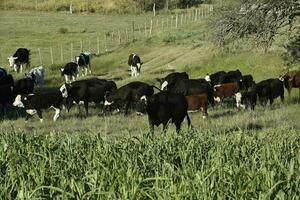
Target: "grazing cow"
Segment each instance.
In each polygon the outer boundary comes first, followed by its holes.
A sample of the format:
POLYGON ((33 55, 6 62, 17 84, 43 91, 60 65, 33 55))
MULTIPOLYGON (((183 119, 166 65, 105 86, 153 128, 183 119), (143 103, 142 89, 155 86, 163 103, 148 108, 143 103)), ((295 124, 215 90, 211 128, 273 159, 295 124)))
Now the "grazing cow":
POLYGON ((116 84, 112 81, 105 81, 101 79, 99 79, 93 78, 95 79, 91 79, 76 81, 70 84, 64 84, 60 89, 61 92, 63 97, 66 98, 67 109, 69 110, 73 104, 74 101, 78 106, 81 101, 83 101, 86 113, 87 116, 88 114, 88 106, 89 102, 93 102, 97 104, 104 102, 104 96, 106 92, 116 90, 116 84))
POLYGON ((207 94, 203 94, 199 95, 194 95, 186 96, 186 100, 188 104, 188 112, 196 112, 200 110, 200 108, 203 114, 203 118, 205 119, 208 115, 207 110, 208 103, 208 99, 207 94))
POLYGON ((0 85, 0 102, 1 108, 3 115, 3 119, 6 115, 6 107, 7 105, 11 105, 13 102, 14 101, 13 88, 11 85, 0 85))
POLYGON ((154 91, 153 86, 151 86, 145 83, 137 81, 135 81, 123 86, 116 90, 111 92, 108 92, 105 96, 105 106, 110 106, 114 104, 118 107, 122 106, 120 105, 125 105, 125 116, 126 114, 127 116, 129 107, 137 103, 142 96, 148 96, 146 97, 153 95, 154 91))
POLYGON ((64 76, 65 78, 65 82, 67 83, 71 83, 72 81, 76 81, 76 79, 78 76, 78 67, 77 63, 71 62, 67 63, 62 69, 61 67, 61 76, 64 76))
POLYGON ((293 87, 294 88, 298 88, 300 93, 300 71, 299 71, 291 77, 288 75, 287 74, 283 76, 284 80, 284 85, 286 89, 287 89, 289 94, 290 94, 290 93, 293 87))
POLYGON ((187 118, 189 128, 191 125, 190 119, 188 115, 188 105, 184 95, 180 94, 171 93, 167 91, 163 91, 152 96, 143 96, 140 98, 144 105, 148 115, 149 124, 151 133, 155 132, 154 131, 154 126, 158 126, 163 123, 163 131, 165 131, 169 122, 174 123, 176 128, 177 134, 180 130, 182 122, 186 116, 187 118))
POLYGON ((235 83, 227 83, 214 86, 214 91, 215 89, 214 95, 215 101, 220 102, 225 98, 230 97, 234 97, 235 95, 239 90, 239 85, 236 81, 235 83))
POLYGON ((81 70, 82 71, 82 75, 87 75, 87 72, 88 70, 91 75, 91 64, 92 54, 89 52, 84 52, 80 53, 80 55, 75 57, 75 61, 81 70), (83 69, 86 72, 84 73, 83 74, 83 69))
POLYGON ((34 68, 30 70, 29 75, 28 73, 27 77, 30 77, 35 80, 36 85, 39 86, 43 86, 44 84, 44 78, 45 70, 43 66, 39 66, 39 67, 34 68))
POLYGON ((211 83, 212 87, 213 86, 217 85, 221 83, 221 77, 225 76, 226 74, 226 72, 224 71, 219 71, 215 73, 210 75, 208 73, 205 77, 205 80, 211 83))
POLYGON ((241 79, 240 80, 240 89, 243 90, 247 90, 254 84, 256 83, 254 81, 252 75, 243 75, 241 79))
POLYGON ((0 78, 7 76, 7 72, 4 68, 0 67, 0 78))
POLYGON ((55 110, 55 114, 53 118, 53 122, 57 120, 60 114, 60 112, 62 108, 63 102, 63 98, 61 93, 58 89, 54 91, 48 91, 46 92, 27 95, 17 95, 13 104, 14 106, 19 107, 25 108, 27 114, 26 117, 26 121, 32 116, 37 113, 38 116, 40 120, 40 122, 43 122, 42 111, 47 109, 52 108, 55 110))
POLYGON ((10 66, 10 67, 14 67, 14 70, 17 72, 22 72, 24 66, 26 66, 30 65, 30 60, 29 55, 30 57, 30 51, 28 49, 24 48, 18 48, 14 54, 13 55, 13 56, 8 57, 9 62, 10 66))
POLYGON ((131 75, 132 77, 134 76, 138 76, 140 73, 142 64, 144 63, 142 62, 141 61, 141 60, 138 54, 133 53, 129 55, 128 64, 130 67, 131 71, 131 75))
POLYGON ((235 71, 230 71, 225 74, 225 75, 220 77, 220 84, 229 83, 240 82, 240 81, 242 78, 242 73, 238 70, 233 70, 235 71))
POLYGON ((282 103, 284 100, 284 81, 285 80, 276 78, 277 79, 269 79, 259 82, 256 86, 256 91, 259 98, 260 103, 263 105, 264 105, 269 101, 270 101, 270 105, 272 105, 275 98, 279 97, 280 96, 282 103))
POLYGON ((171 73, 164 78, 160 79, 158 79, 156 80, 160 82, 161 90, 171 90, 176 84, 178 82, 185 79, 189 79, 189 75, 185 72, 173 72, 175 73, 171 73))
POLYGON ((19 80, 15 81, 14 85, 14 89, 13 91, 15 95, 28 95, 33 93, 34 91, 35 79, 34 75, 33 77, 29 77, 23 78, 19 80))
POLYGON ((14 85, 14 80, 12 75, 10 74, 6 75, 8 76, 0 77, 0 86, 7 85, 11 86, 12 88, 14 85))
POLYGON ((253 111, 255 108, 257 100, 257 95, 256 86, 254 83, 247 91, 239 92, 235 94, 236 102, 236 104, 238 108, 242 108, 247 109, 249 106, 253 111))

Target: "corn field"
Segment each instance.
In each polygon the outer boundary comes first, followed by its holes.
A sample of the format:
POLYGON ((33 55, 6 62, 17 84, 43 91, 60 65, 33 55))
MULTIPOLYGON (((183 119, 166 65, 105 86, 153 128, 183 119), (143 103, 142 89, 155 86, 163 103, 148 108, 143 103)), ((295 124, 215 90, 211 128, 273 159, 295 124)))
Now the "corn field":
POLYGON ((208 132, 194 131, 178 134, 171 133, 150 135, 145 133, 138 137, 127 137, 111 140, 96 133, 75 134, 51 133, 44 135, 33 133, 20 132, 16 130, 12 133, 4 133, 0 135, 0 199, 7 199, 147 199, 287 199, 298 199, 300 195, 300 135, 295 131, 279 130, 256 134, 250 131, 238 131, 227 134, 208 132))

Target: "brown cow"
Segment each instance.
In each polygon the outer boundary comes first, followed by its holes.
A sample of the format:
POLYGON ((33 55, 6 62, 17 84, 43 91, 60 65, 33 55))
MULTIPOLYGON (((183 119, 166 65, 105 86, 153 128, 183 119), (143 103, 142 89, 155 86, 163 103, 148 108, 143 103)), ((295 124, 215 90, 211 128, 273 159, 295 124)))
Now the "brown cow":
POLYGON ((284 84, 286 89, 287 89, 289 93, 289 95, 293 87, 294 88, 299 88, 300 91, 300 71, 297 72, 296 73, 296 74, 292 76, 292 77, 287 74, 283 75, 282 77, 284 80, 284 84))
POLYGON ((220 102, 225 98, 230 97, 234 97, 235 95, 239 90, 239 84, 235 82, 236 83, 227 83, 214 86, 214 97, 215 101, 220 102))
POLYGON ((203 119, 204 119, 208 116, 207 109, 208 103, 208 99, 207 94, 201 94, 197 95, 194 95, 186 96, 186 100, 188 104, 188 112, 196 112, 200 110, 200 108, 203 114, 203 119))

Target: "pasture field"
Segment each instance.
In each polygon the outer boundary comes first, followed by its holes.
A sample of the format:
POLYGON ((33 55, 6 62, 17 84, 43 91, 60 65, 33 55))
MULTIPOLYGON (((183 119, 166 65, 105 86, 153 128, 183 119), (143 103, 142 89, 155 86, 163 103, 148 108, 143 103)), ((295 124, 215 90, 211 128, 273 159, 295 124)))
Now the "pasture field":
MULTIPOLYGON (((287 95, 283 105, 278 99, 273 106, 257 106, 255 111, 238 110, 230 103, 208 110, 209 118, 203 121, 201 113, 190 114, 193 126, 193 130, 187 131, 187 121, 183 122, 181 134, 176 134, 172 124, 164 135, 159 127, 152 136, 148 132, 147 116, 138 116, 133 112, 126 118, 122 113, 103 116, 98 108, 92 109, 89 117, 78 116, 78 110, 74 107, 69 114, 63 111, 58 121, 52 122, 53 111, 44 112, 44 123, 40 123, 36 117, 25 123, 22 117, 0 121, 0 199, 191 199, 298 199, 300 195, 300 127, 299 91, 293 89, 291 97, 287 95)), ((265 53, 242 41, 223 48, 215 47, 209 40, 210 35, 203 20, 182 28, 162 32, 150 38, 145 38, 123 44, 106 53, 101 54, 93 60, 93 74, 99 77, 113 79, 121 86, 131 81, 140 80, 159 86, 155 80, 175 70, 188 72, 192 78, 202 77, 208 72, 240 69, 243 74, 252 74, 256 81, 273 77, 277 77, 285 71, 280 56, 282 52, 282 42, 280 38, 270 50, 265 53), (128 70, 127 59, 130 52, 139 52, 144 62, 141 77, 131 78, 128 70)), ((150 14, 136 15, 118 15, 49 13, 21 11, 4 11, 0 10, 0 65, 7 66, 6 58, 18 47, 25 46, 32 50, 32 66, 38 66, 37 48, 48 48, 58 43, 68 46, 70 42, 91 40, 116 28, 125 28, 131 26, 133 20, 142 24, 150 18, 150 14), (58 31, 61 27, 69 29, 64 35, 58 31)), ((46 89, 58 87, 63 83, 59 71, 61 64, 59 52, 55 52, 55 63, 51 65, 48 54, 44 55, 44 62, 46 70, 46 89)), ((64 54, 65 62, 69 61, 69 51, 66 47, 64 54)), ((24 76, 11 73, 17 78, 24 76)))

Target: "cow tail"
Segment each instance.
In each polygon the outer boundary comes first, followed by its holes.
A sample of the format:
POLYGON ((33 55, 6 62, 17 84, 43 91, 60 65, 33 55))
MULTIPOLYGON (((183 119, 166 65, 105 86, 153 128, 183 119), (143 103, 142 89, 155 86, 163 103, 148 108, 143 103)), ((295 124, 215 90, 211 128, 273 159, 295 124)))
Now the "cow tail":
POLYGON ((191 126, 191 121, 189 117, 188 112, 186 112, 186 116, 189 129, 191 126))

